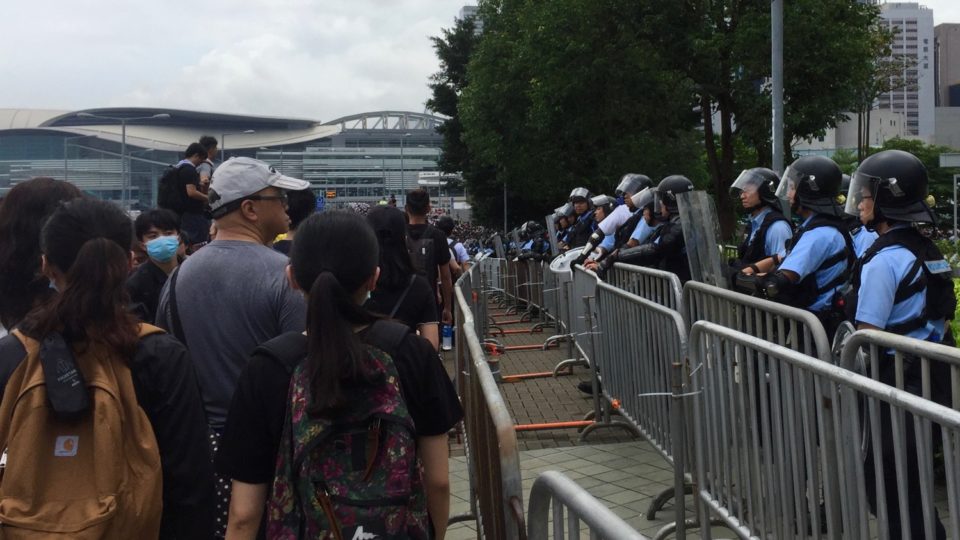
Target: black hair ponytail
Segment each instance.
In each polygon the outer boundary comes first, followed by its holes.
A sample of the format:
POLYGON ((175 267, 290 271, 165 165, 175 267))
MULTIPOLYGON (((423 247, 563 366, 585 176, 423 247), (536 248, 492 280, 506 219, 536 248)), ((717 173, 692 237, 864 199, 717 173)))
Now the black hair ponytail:
POLYGON ((374 273, 377 267, 378 249, 376 237, 363 218, 352 212, 334 212, 315 214, 303 222, 299 228, 291 250, 291 264, 295 280, 304 288, 309 287, 309 299, 307 315, 308 342, 307 373, 310 383, 310 401, 307 411, 313 415, 332 415, 343 406, 348 398, 346 388, 369 383, 370 378, 364 368, 367 355, 366 347, 355 333, 356 327, 373 324, 379 318, 365 309, 355 301, 355 293, 374 273))

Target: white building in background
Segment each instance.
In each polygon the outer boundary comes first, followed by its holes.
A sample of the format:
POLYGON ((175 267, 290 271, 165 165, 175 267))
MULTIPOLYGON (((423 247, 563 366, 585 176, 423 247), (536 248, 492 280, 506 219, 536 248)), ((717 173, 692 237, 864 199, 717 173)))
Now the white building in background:
MULTIPOLYGON (((813 154, 831 156, 839 149, 856 150, 857 146, 857 139, 858 121, 855 113, 847 113, 849 117, 848 121, 840 123, 836 128, 827 129, 823 137, 814 139, 794 141, 793 150, 799 155, 808 155, 813 154)), ((912 138, 907 132, 907 121, 905 113, 876 109, 870 112, 867 145, 874 147, 881 147, 888 139, 899 138, 912 138)))
POLYGON ((879 99, 877 105, 879 109, 903 113, 906 118, 906 134, 918 137, 927 142, 932 142, 935 135, 935 105, 937 88, 935 77, 935 47, 933 13, 931 9, 914 2, 888 2, 881 5, 881 17, 895 34, 892 46, 893 54, 910 59, 909 64, 904 66, 903 75, 908 82, 905 87, 883 95, 879 99))

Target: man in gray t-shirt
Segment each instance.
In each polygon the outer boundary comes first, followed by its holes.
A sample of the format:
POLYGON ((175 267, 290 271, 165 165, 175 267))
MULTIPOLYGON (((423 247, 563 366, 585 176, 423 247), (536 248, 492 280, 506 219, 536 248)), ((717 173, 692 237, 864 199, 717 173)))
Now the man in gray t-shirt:
MULTIPOLYGON (((256 346, 284 332, 305 330, 306 306, 302 295, 290 287, 285 274, 287 257, 267 247, 267 243, 288 229, 285 190, 299 190, 308 188, 310 183, 280 175, 266 163, 248 158, 232 158, 215 170, 210 192, 210 203, 218 230, 216 239, 185 261, 176 274, 174 297, 184 340, 194 362, 210 425, 217 433, 223 427, 237 380, 250 354, 256 346)), ((179 333, 170 308, 171 277, 161 294, 156 321, 174 334, 179 333)))

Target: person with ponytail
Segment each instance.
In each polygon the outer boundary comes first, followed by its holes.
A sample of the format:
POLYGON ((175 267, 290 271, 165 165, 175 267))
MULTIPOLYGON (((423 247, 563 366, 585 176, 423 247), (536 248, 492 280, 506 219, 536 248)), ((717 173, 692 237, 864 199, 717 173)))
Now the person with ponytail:
POLYGON ((45 221, 62 202, 82 197, 82 192, 73 184, 47 177, 36 177, 16 185, 7 194, 0 205, 0 335, 14 328, 33 307, 47 300, 54 292, 49 281, 40 271, 40 232, 45 221))
MULTIPOLYGON (((416 458, 422 465, 422 477, 418 471, 406 479, 419 488, 411 496, 411 500, 425 500, 424 530, 430 530, 429 537, 443 538, 449 513, 448 432, 464 415, 451 383, 430 342, 412 332, 407 326, 386 320, 363 307, 379 279, 377 235, 364 218, 354 213, 336 211, 313 215, 301 224, 292 246, 288 276, 293 287, 304 292, 308 304, 306 333, 287 333, 258 346, 240 376, 227 419, 222 442, 216 461, 218 473, 233 478, 227 539, 255 538, 258 534, 276 537, 280 526, 299 505, 289 502, 290 491, 283 489, 284 472, 291 473, 288 460, 277 460, 286 456, 294 438, 291 417, 326 426, 349 417, 383 385, 383 373, 376 369, 385 353, 390 360, 382 365, 395 367, 402 401, 413 424, 416 458), (270 502, 267 520, 262 519, 268 498, 270 502), (387 329, 398 339, 383 339, 387 329), (300 396, 305 399, 292 402, 288 395, 300 396)), ((408 530, 396 537, 419 537, 408 530)), ((301 474, 294 466, 293 475, 301 474)))
MULTIPOLYGON (((116 374, 120 389, 133 387, 136 405, 148 419, 159 455, 162 484, 162 512, 158 531, 144 531, 139 537, 182 538, 209 538, 212 528, 213 496, 213 471, 206 441, 207 428, 201 399, 188 353, 178 341, 156 329, 144 329, 128 310, 129 298, 125 285, 132 263, 132 222, 116 205, 92 199, 78 199, 62 205, 52 213, 41 232, 42 271, 58 294, 29 312, 16 332, 0 340, 0 388, 4 393, 24 390, 14 387, 18 379, 15 372, 25 364, 25 348, 29 340, 46 345, 52 339, 62 339, 74 357, 83 380, 90 380, 83 367, 93 361, 116 374), (129 366, 129 370, 116 371, 116 364, 129 366), (10 354, 21 343, 19 356, 10 354)), ((7 434, 11 424, 24 419, 13 416, 0 418, 0 433, 7 434)), ((100 418, 105 411, 95 407, 84 415, 100 418)), ((118 501, 118 512, 144 510, 126 508, 118 501)), ((122 426, 117 433, 128 434, 130 426, 122 426)), ((161 511, 157 508, 147 508, 147 512, 161 511)))

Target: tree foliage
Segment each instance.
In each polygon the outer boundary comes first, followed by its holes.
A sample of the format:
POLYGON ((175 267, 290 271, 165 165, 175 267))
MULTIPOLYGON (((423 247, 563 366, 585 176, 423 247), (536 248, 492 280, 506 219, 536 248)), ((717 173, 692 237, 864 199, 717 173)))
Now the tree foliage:
MULTIPOLYGON (((582 185, 598 193, 611 191, 624 172, 641 172, 656 180, 668 174, 685 174, 715 194, 726 234, 733 221, 727 188, 741 168, 771 164, 770 41, 769 0, 680 0, 672 3, 649 0, 480 0, 484 32, 472 50, 457 104, 457 132, 473 167, 489 174, 468 179, 475 213, 489 223, 500 223, 503 185, 510 193, 511 222, 542 216, 563 201, 571 188, 582 185)), ((877 83, 877 64, 889 41, 878 26, 878 8, 853 0, 792 0, 785 3, 785 142, 818 136, 841 121, 862 102, 866 86, 877 83)))

